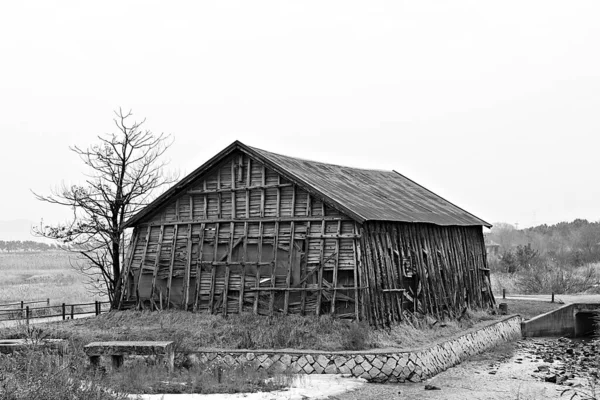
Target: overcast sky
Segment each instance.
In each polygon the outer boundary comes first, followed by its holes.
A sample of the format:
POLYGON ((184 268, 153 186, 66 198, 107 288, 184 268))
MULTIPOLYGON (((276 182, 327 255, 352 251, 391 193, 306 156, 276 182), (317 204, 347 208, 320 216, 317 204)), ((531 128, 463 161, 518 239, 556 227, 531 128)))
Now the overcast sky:
POLYGON ((583 218, 600 221, 599 137, 600 127, 600 2, 596 1, 342 1, 132 1, 4 1, 0 7, 0 168, 1 179, 0 220, 62 221, 70 215, 66 209, 37 202, 29 190, 46 193, 57 184, 81 182, 84 170, 69 146, 94 144, 96 135, 111 131, 114 108, 128 108, 152 130, 172 134, 176 140, 168 154, 171 168, 187 174, 236 139, 246 144, 287 155, 364 168, 394 169, 489 222, 519 223, 519 227, 583 218))

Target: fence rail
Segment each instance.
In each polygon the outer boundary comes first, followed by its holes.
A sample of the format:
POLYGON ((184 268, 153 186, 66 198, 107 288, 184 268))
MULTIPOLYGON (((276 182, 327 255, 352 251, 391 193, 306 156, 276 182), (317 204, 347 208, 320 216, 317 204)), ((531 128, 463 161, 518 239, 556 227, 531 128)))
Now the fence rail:
POLYGON ((13 306, 19 306, 19 304, 22 309, 26 305, 35 304, 46 303, 48 306, 50 303, 50 298, 43 300, 28 301, 24 301, 9 303, 4 303, 0 304, 0 309, 1 309, 13 306))
POLYGON ((34 319, 49 318, 57 318, 62 317, 62 321, 68 318, 72 319, 77 315, 87 315, 94 314, 97 316, 110 309, 110 302, 104 302, 96 301, 92 303, 86 303, 70 304, 62 303, 61 305, 36 307, 31 307, 25 304, 31 304, 44 303, 49 304, 49 300, 41 302, 27 302, 11 303, 14 305, 19 305, 19 308, 7 309, 0 309, 0 321, 7 321, 24 320, 28 325, 30 320, 34 319), (91 308, 93 305, 93 311, 91 308))

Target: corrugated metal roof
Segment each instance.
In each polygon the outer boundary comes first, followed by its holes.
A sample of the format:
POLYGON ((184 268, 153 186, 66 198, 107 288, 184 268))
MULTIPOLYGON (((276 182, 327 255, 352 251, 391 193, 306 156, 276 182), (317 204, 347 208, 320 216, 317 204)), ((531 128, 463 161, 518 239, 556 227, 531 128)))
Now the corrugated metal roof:
POLYGON ((394 171, 359 169, 290 157, 247 146, 237 140, 187 176, 127 221, 124 227, 131 227, 186 189, 188 184, 207 172, 221 160, 236 150, 240 150, 258 159, 285 177, 309 191, 317 194, 330 203, 361 222, 370 220, 421 223, 430 223, 438 225, 477 226, 491 227, 491 225, 398 173, 394 171))
POLYGON ((394 171, 359 169, 290 157, 251 147, 252 150, 298 179, 317 190, 325 196, 365 220, 379 220, 466 226, 479 225, 490 227, 490 224, 478 218, 402 175, 394 171))

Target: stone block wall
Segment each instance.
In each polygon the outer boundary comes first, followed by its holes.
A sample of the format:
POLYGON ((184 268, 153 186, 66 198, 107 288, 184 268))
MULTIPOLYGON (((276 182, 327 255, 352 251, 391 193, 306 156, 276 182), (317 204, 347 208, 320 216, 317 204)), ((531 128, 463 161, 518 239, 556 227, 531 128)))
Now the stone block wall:
POLYGON ((478 329, 472 329, 447 341, 439 343, 427 348, 412 350, 376 349, 360 351, 350 351, 330 352, 306 350, 224 350, 204 349, 194 353, 192 361, 205 364, 224 364, 228 366, 249 365, 255 368, 282 372, 287 370, 295 373, 318 374, 345 374, 366 379, 372 382, 418 382, 429 378, 457 364, 471 356, 480 353, 501 343, 521 338, 521 316, 511 316, 478 329))

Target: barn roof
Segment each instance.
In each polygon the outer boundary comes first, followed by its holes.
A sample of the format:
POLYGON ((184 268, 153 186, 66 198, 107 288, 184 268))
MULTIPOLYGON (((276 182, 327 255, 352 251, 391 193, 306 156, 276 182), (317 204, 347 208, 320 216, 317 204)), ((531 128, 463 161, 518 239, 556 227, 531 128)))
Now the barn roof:
POLYGON ((428 223, 446 226, 481 226, 492 227, 490 224, 455 205, 395 171, 375 170, 354 168, 301 159, 278 154, 245 145, 237 140, 203 165, 190 174, 126 222, 126 227, 132 226, 185 189, 186 185, 203 174, 225 157, 236 150, 240 150, 261 161, 266 165, 306 190, 321 197, 326 201, 360 222, 371 220, 419 223, 428 223))

